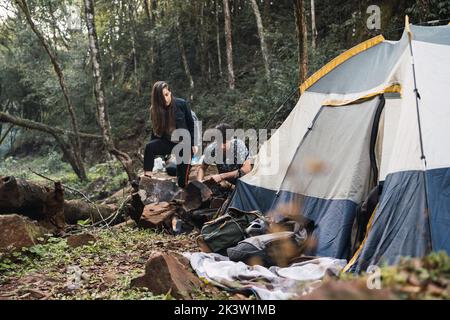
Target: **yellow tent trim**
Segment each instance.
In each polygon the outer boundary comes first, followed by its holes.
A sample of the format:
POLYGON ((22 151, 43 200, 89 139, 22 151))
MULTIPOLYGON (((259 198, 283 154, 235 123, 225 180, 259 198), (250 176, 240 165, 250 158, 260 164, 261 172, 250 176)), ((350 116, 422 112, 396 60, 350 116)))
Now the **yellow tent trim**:
POLYGON ((352 57, 382 42, 386 39, 381 35, 375 37, 365 41, 346 51, 332 60, 316 72, 301 84, 299 88, 301 94, 304 92, 319 80, 338 66, 346 61, 352 57))
POLYGON ((397 84, 394 84, 380 91, 375 92, 371 93, 359 98, 351 100, 328 100, 323 102, 322 105, 327 106, 342 106, 357 102, 361 100, 364 100, 369 99, 378 95, 384 94, 387 93, 397 93, 401 95, 402 94, 402 90, 401 85, 397 84))
POLYGON ((342 271, 343 273, 348 271, 354 264, 359 256, 365 243, 372 228, 373 222, 377 208, 378 208, 378 204, 377 204, 370 218, 366 229, 366 233, 364 238, 363 241, 354 255, 350 261, 345 267, 342 271))

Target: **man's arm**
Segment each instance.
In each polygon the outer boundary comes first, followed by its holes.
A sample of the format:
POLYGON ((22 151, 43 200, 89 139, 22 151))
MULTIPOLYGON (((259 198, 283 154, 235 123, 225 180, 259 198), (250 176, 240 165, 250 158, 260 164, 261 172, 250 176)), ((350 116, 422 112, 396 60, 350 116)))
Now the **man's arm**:
POLYGON ((252 168, 251 165, 250 159, 247 159, 243 164, 241 168, 233 171, 212 176, 213 179, 217 182, 219 182, 223 180, 232 180, 236 178, 238 178, 250 172, 252 168), (241 172, 241 174, 239 173, 239 169, 241 172))

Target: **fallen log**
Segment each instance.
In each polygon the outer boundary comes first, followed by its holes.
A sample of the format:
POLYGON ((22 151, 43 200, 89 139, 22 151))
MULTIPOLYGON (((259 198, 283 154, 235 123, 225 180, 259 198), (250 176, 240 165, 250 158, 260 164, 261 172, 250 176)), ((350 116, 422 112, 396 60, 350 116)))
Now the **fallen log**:
POLYGON ((115 224, 123 221, 122 215, 118 215, 116 219, 112 219, 112 216, 116 214, 118 209, 118 206, 114 204, 98 205, 94 205, 83 200, 69 200, 64 202, 64 215, 66 223, 71 224, 77 224, 78 221, 90 219, 92 223, 100 222, 104 220, 108 221, 108 224, 115 224))
POLYGON ((44 226, 50 229, 55 229, 61 230, 65 227, 63 209, 64 211, 64 188, 60 182, 54 182, 54 189, 21 179, 10 176, 0 178, 0 214, 19 214, 38 221, 44 226))

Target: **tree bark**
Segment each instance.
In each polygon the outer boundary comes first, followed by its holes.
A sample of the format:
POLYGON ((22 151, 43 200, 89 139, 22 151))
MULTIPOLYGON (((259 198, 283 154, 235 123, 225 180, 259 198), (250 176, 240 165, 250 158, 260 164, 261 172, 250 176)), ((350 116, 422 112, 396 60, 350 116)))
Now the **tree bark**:
POLYGON ((307 30, 305 13, 304 6, 304 0, 294 0, 294 10, 297 29, 298 47, 299 82, 299 84, 303 83, 306 80, 308 71, 308 61, 307 30))
POLYGON ((144 0, 144 7, 148 22, 150 34, 150 38, 149 59, 151 70, 151 75, 153 75, 153 73, 154 67, 153 69, 154 61, 154 42, 153 33, 152 31, 154 23, 153 6, 153 0, 144 0))
POLYGON ((64 217, 63 213, 64 195, 64 191, 60 182, 56 182, 53 189, 23 180, 12 177, 0 177, 0 214, 20 214, 41 222, 49 226, 55 227, 60 230, 64 228, 64 217))
POLYGON ((250 2, 254 13, 255 15, 258 33, 260 39, 260 43, 262 55, 263 57, 266 75, 266 79, 270 82, 271 76, 269 56, 269 55, 265 39, 265 33, 261 17, 260 11, 257 4, 256 0, 251 0, 250 2))
POLYGON ((219 74, 221 78, 223 76, 222 65, 221 49, 220 42, 220 36, 219 17, 219 0, 215 0, 215 9, 216 29, 216 42, 217 50, 218 62, 219 74))
POLYGON ((194 81, 191 73, 186 55, 181 33, 179 21, 178 17, 177 16, 176 26, 177 40, 180 52, 182 59, 184 69, 190 85, 191 93, 192 95, 192 91, 194 88, 194 81))
POLYGON ((230 89, 235 90, 235 79, 233 63, 232 44, 232 37, 231 20, 229 4, 229 0, 223 0, 223 5, 225 24, 226 49, 227 56, 228 78, 228 84, 230 89))
POLYGON ((69 114, 71 121, 72 129, 74 133, 74 138, 72 143, 73 145, 73 153, 74 159, 77 163, 77 167, 79 168, 80 172, 79 178, 82 180, 87 180, 87 178, 83 162, 81 156, 81 147, 78 122, 75 113, 74 108, 70 99, 69 95, 69 91, 65 83, 64 76, 59 63, 55 55, 51 50, 44 37, 40 31, 38 30, 31 17, 29 9, 25 0, 15 0, 17 4, 25 15, 26 19, 32 30, 38 38, 40 42, 50 59, 53 66, 54 70, 58 77, 59 82, 64 98, 66 102, 69 114))
POLYGON ((127 174, 130 181, 134 181, 137 177, 132 166, 132 160, 130 156, 124 152, 121 151, 116 148, 112 137, 111 130, 106 104, 103 83, 100 66, 100 55, 97 35, 95 21, 94 0, 84 0, 86 20, 89 37, 89 45, 92 65, 93 75, 95 83, 94 90, 96 101, 97 120, 101 129, 104 144, 110 154, 116 157, 116 158, 122 165, 127 174))
POLYGON ((137 70, 138 70, 138 64, 136 46, 135 24, 134 12, 134 8, 132 4, 132 0, 128 4, 128 10, 130 27, 131 29, 130 34, 132 46, 133 64, 133 68, 135 81, 136 91, 137 95, 140 96, 141 92, 140 83, 137 70))
POLYGON ((200 1, 199 4, 200 6, 199 11, 200 9, 199 28, 199 33, 200 51, 200 55, 199 60, 201 69, 202 79, 207 79, 208 77, 208 63, 207 40, 207 33, 205 21, 204 10, 204 6, 203 1, 200 1))
MULTIPOLYGON (((48 133, 49 134, 54 135, 73 136, 74 132, 61 129, 62 128, 54 127, 45 124, 27 119, 16 117, 4 112, 0 112, 0 122, 9 123, 16 125, 20 127, 26 128, 48 133)), ((80 132, 79 134, 80 138, 89 139, 102 139, 101 135, 92 134, 80 132)))
POLYGON ((312 45, 312 49, 315 50, 316 48, 317 35, 318 35, 316 24, 315 8, 315 4, 314 0, 311 0, 311 27, 312 25, 311 31, 312 45))

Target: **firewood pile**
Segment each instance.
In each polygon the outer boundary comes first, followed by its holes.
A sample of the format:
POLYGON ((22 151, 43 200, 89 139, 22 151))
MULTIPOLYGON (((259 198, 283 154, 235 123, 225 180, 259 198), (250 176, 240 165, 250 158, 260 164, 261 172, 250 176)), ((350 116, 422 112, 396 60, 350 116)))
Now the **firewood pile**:
POLYGON ((206 182, 194 181, 190 182, 185 189, 178 188, 176 184, 170 180, 154 179, 146 177, 142 177, 139 182, 133 185, 132 201, 133 210, 131 217, 139 227, 161 230, 173 234, 185 232, 189 232, 195 228, 200 229, 205 222, 222 213, 227 204, 226 202, 233 189, 231 185, 227 183, 218 184, 212 180, 204 181, 206 182))

